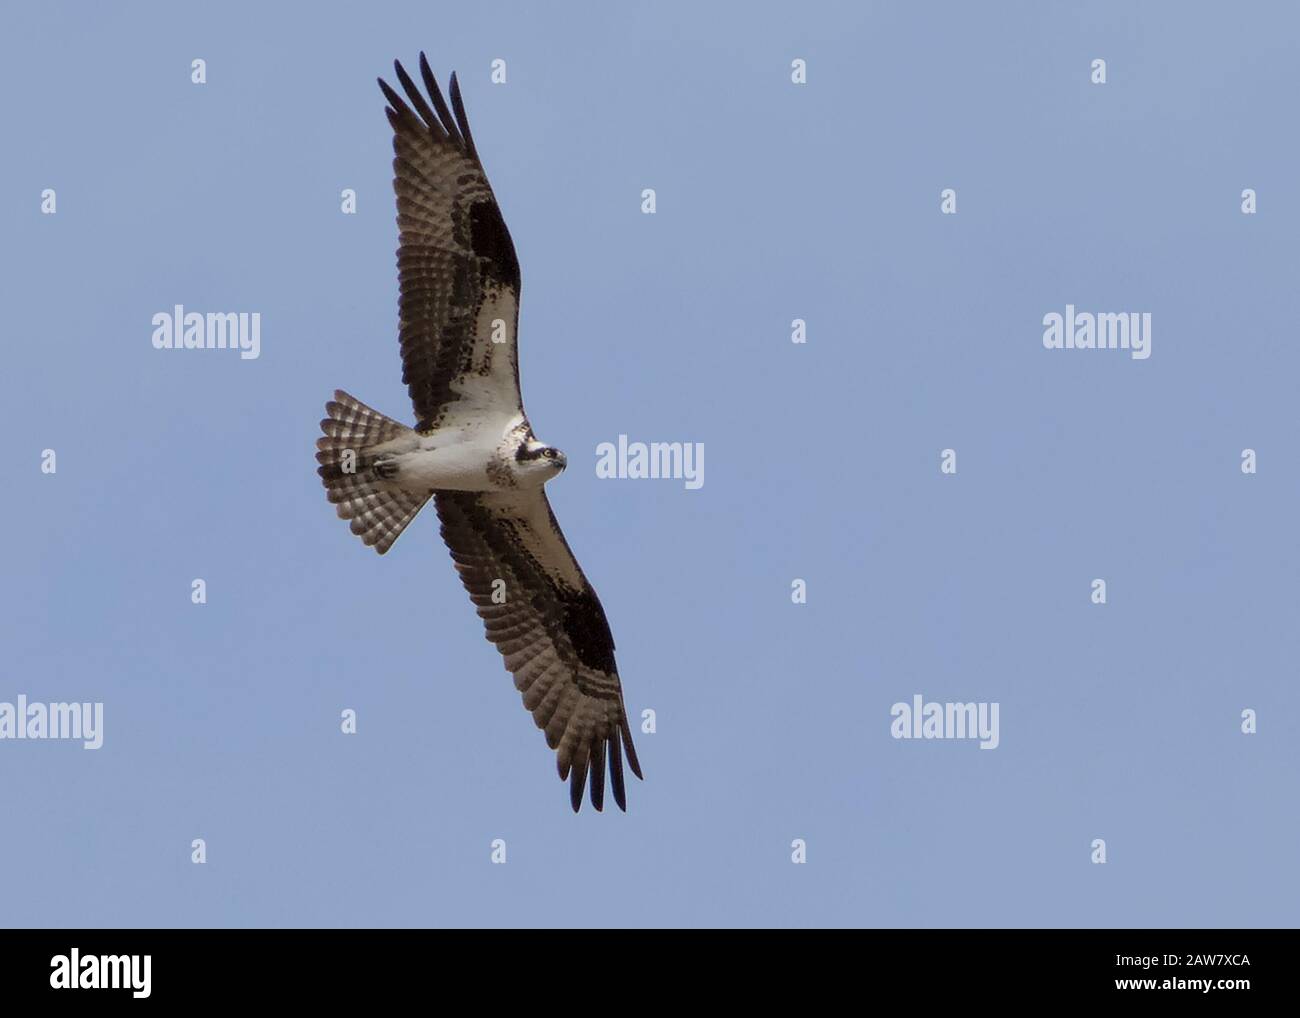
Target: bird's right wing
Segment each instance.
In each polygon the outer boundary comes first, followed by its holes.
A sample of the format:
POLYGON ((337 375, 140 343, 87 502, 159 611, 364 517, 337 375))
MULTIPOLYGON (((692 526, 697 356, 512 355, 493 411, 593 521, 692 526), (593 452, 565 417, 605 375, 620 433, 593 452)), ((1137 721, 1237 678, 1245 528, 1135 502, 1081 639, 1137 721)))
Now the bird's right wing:
POLYGON ((450 78, 450 110, 422 53, 419 70, 433 106, 398 62, 394 70, 410 104, 382 80, 378 81, 390 105, 386 112, 394 132, 394 180, 399 224, 400 334, 403 373, 416 413, 418 431, 426 431, 459 414, 509 417, 521 411, 516 340, 521 276, 514 246, 474 146, 455 75, 450 78))

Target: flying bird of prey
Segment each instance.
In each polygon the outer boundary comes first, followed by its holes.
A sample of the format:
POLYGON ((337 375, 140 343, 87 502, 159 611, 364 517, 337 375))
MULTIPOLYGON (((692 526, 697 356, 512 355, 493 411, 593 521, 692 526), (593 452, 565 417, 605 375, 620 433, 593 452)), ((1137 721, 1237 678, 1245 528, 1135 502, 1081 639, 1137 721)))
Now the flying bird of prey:
POLYGON ((418 64, 428 98, 398 62, 393 66, 406 99, 380 79, 394 136, 399 282, 399 332, 403 374, 415 412, 415 428, 406 427, 339 390, 328 404, 316 455, 328 499, 364 543, 383 555, 432 497, 457 571, 534 720, 556 753, 560 778, 569 780, 571 806, 578 811, 589 776, 591 804, 603 808, 606 763, 614 800, 626 810, 623 761, 641 778, 622 697, 611 633, 602 605, 567 544, 543 488, 566 467, 565 454, 536 438, 521 401, 516 340, 521 274, 515 249, 476 150, 454 73, 450 79, 450 109, 422 53, 418 64))

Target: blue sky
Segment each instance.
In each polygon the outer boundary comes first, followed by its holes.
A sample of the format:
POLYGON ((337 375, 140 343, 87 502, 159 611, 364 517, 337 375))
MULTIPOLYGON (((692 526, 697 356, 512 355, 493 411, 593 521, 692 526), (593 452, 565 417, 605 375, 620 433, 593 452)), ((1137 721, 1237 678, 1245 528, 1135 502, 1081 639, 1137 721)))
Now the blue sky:
POLYGON ((1141 4, 479 5, 369 5, 8 5, 0 21, 0 84, 8 142, 0 173, 8 469, 0 699, 103 701, 105 745, 0 740, 5 925, 1295 925, 1297 912, 1296 459, 1296 229, 1295 12, 1280 5, 1141 4), (312 456, 322 405, 336 387, 409 421, 398 356, 390 134, 375 78, 424 49, 440 78, 457 69, 474 133, 522 264, 521 372, 536 432, 569 453, 570 469, 548 489, 558 518, 610 614, 629 712, 656 711, 657 732, 636 737, 647 780, 630 784, 628 814, 571 813, 551 756, 481 629, 427 512, 381 560, 326 505, 312 456), (261 357, 152 349, 151 315, 174 306, 262 314, 261 357), (1043 349, 1043 318, 1066 308, 1153 315, 1153 355, 1043 349), (913 698, 1000 704, 1000 744, 891 738, 891 707, 913 698), (706 482, 598 479, 595 447, 618 438, 704 443, 706 482), (357 190, 357 215, 339 213, 341 189, 357 190), (956 189, 958 214, 940 214, 942 189, 956 189), (808 343, 790 343, 792 319, 807 320, 808 343), (640 213, 642 189, 656 189, 657 214, 640 213), (807 60, 807 85, 789 81, 794 58, 807 60), (1090 602, 1092 579, 1107 580, 1107 604, 1090 602), (1107 84, 1089 82, 1094 58, 1107 60, 1107 84), (1258 214, 1241 214, 1244 188, 1258 192, 1258 214), (356 735, 339 732, 343 708, 358 714, 356 735), (192 579, 206 580, 208 603, 191 604, 192 579), (807 581, 807 604, 791 603, 792 579, 807 581))

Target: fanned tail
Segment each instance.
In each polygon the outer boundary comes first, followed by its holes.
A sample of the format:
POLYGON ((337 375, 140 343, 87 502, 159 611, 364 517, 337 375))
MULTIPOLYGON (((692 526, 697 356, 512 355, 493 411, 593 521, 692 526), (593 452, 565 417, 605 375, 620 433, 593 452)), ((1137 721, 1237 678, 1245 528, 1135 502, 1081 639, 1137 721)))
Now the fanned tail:
POLYGON ((412 433, 411 429, 369 407, 342 390, 336 390, 334 399, 326 404, 327 417, 319 423, 324 436, 317 440, 319 471, 330 502, 336 505, 339 516, 350 521, 351 530, 380 554, 384 554, 428 501, 428 497, 393 489, 383 483, 374 470, 373 448, 412 433))

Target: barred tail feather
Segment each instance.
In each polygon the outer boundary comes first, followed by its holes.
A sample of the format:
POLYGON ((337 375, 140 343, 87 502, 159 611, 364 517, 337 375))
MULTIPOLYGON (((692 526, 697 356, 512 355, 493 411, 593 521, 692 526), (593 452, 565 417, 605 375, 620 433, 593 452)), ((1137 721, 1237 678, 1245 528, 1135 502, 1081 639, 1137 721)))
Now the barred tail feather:
POLYGON ((334 399, 326 404, 327 417, 319 423, 324 436, 317 440, 318 472, 325 486, 328 500, 336 506, 339 517, 350 521, 351 531, 380 554, 384 554, 426 503, 429 497, 391 489, 376 478, 368 450, 409 433, 411 429, 367 406, 339 389, 334 399))

